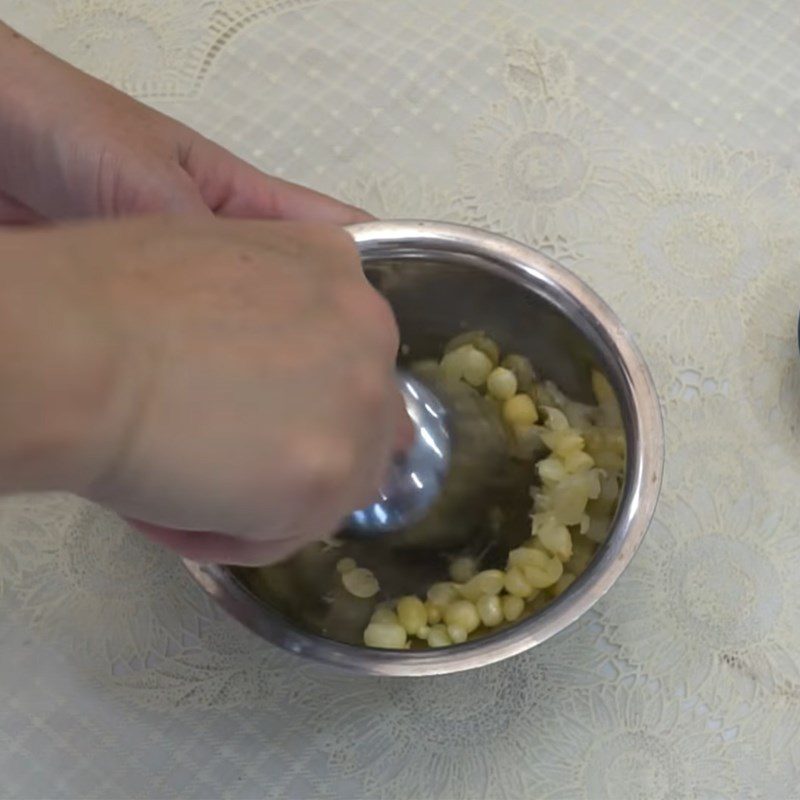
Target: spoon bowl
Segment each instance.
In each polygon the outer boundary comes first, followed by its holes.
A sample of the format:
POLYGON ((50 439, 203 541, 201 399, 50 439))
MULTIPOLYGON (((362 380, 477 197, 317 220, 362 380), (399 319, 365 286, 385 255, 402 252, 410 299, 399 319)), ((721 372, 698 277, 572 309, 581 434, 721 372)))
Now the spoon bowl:
POLYGON ((406 409, 415 431, 414 439, 409 450, 396 456, 379 494, 379 500, 367 507, 353 512, 344 524, 348 535, 363 537, 378 536, 405 528, 422 519, 439 496, 449 468, 451 448, 447 408, 437 395, 418 379, 403 371, 398 371, 397 380, 406 409))

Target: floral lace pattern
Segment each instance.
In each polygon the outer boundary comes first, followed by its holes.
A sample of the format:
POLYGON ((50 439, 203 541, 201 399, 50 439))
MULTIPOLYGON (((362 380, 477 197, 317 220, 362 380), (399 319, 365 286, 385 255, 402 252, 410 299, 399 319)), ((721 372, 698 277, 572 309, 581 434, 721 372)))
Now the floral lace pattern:
POLYGON ((596 609, 554 640, 510 661, 468 674, 417 680, 360 679, 326 672, 269 647, 227 619, 189 580, 178 561, 134 534, 113 515, 64 495, 7 498, 0 505, 0 766, 6 796, 304 798, 726 798, 788 800, 800 797, 800 494, 800 356, 797 342, 800 167, 794 148, 800 116, 792 94, 800 78, 800 53, 791 37, 800 19, 790 0, 638 3, 448 0, 0 0, 0 15, 57 53, 192 124, 266 170, 333 192, 382 216, 442 218, 490 227, 554 254, 597 288, 635 333, 658 385, 668 435, 665 481, 656 520, 631 566, 596 609))
POLYGON ((311 681, 298 691, 299 720, 318 732, 318 745, 344 777, 357 777, 362 783, 365 797, 489 797, 501 787, 508 796, 524 796, 527 773, 518 769, 529 757, 530 742, 546 732, 541 723, 549 708, 577 688, 591 686, 593 670, 607 660, 607 655, 592 646, 597 634, 591 618, 537 650, 503 664, 457 676, 420 679, 372 679, 355 681, 308 670, 311 681))
MULTIPOLYGON (((512 71, 508 76, 515 96, 493 105, 487 113, 477 120, 460 153, 461 182, 460 189, 466 219, 476 225, 505 232, 514 237, 540 246, 555 243, 578 243, 584 241, 584 233, 608 222, 614 206, 614 191, 622 189, 618 140, 604 121, 576 103, 556 101, 548 97, 533 100, 520 91, 521 77, 512 71)), ((533 85, 533 98, 538 96, 538 83, 528 78, 533 85)))

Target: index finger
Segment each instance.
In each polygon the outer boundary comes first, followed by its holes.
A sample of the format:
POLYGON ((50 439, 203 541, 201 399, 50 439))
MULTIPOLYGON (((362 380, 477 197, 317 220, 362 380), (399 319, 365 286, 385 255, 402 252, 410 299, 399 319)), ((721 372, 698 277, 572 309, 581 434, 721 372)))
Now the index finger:
POLYGON ((191 150, 183 166, 195 180, 204 199, 214 213, 224 217, 239 218, 321 222, 342 226, 375 219, 365 211, 317 191, 266 174, 218 145, 204 140, 191 150))

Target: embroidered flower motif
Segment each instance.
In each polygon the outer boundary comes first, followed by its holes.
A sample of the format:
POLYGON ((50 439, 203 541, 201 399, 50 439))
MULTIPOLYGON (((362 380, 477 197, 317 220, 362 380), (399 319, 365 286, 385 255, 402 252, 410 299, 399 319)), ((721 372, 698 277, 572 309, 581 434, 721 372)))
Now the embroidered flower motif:
POLYGON ((336 190, 337 196, 350 203, 363 208, 381 219, 425 219, 440 220, 453 219, 455 214, 453 198, 444 191, 431 186, 424 176, 407 174, 396 171, 361 174, 357 171, 353 175, 340 183, 336 190))
POLYGON ((140 704, 151 707, 216 709, 239 708, 270 708, 276 711, 289 703, 296 688, 293 678, 297 665, 296 659, 254 635, 221 611, 215 610, 209 619, 200 619, 197 634, 185 633, 174 653, 152 658, 146 666, 115 677, 114 688, 124 690, 140 704))
POLYGON ((179 641, 182 631, 196 629, 198 613, 210 614, 210 603, 192 583, 178 559, 131 530, 118 516, 70 497, 55 496, 47 509, 32 505, 15 513, 4 535, 8 547, 17 554, 18 569, 11 575, 19 609, 34 626, 47 630, 50 635, 66 643, 75 654, 83 657, 98 672, 108 676, 128 667, 140 667, 156 654, 167 652, 171 642, 179 641))
POLYGON ((624 312, 625 318, 641 339, 666 349, 668 355, 682 353, 688 345, 694 349, 698 368, 707 372, 723 371, 743 343, 743 315, 767 279, 787 258, 799 208, 786 188, 785 173, 768 160, 748 153, 717 148, 694 147, 644 153, 631 159, 627 167, 630 196, 623 213, 615 215, 583 267, 586 276, 605 297, 624 312))
MULTIPOLYGON (((791 578, 800 566, 800 544, 789 521, 782 520, 778 503, 772 508, 748 490, 738 497, 726 488, 715 491, 704 482, 674 494, 667 484, 657 518, 634 561, 614 590, 613 601, 602 606, 610 640, 619 646, 622 657, 656 677, 665 677, 693 692, 724 684, 736 697, 768 692, 783 684, 800 681, 800 643, 795 622, 796 609, 800 606, 800 584, 791 578)), ((710 472, 721 468, 703 456, 697 456, 710 472)))
POLYGON ((460 149, 459 156, 461 194, 465 216, 474 224, 496 230, 540 247, 558 251, 580 252, 587 238, 595 237, 618 208, 622 189, 621 154, 618 141, 602 121, 578 104, 537 101, 516 96, 498 102, 477 121, 460 149))
POLYGON ((374 798, 409 797, 461 798, 491 796, 525 797, 537 768, 536 750, 529 743, 549 734, 539 726, 545 709, 559 698, 564 687, 589 686, 601 679, 594 670, 607 658, 596 645, 590 617, 575 628, 532 651, 497 665, 452 676, 411 679, 379 679, 338 677, 315 670, 307 676, 307 684, 298 694, 298 704, 315 737, 315 745, 327 752, 331 767, 345 779, 359 781, 358 794, 374 798))
MULTIPOLYGON (((157 3, 141 0, 55 0, 46 16, 46 39, 48 48, 82 69, 128 92, 143 96, 172 96, 189 94, 194 88, 196 65, 195 46, 205 35, 207 23, 219 0, 201 0, 190 5, 178 0, 163 0, 157 3), (136 47, 129 46, 133 39, 136 47)), ((27 13, 32 14, 31 23, 41 28, 42 10, 32 2, 27 13)), ((24 3, 20 27, 26 27, 24 3)))
POLYGON ((642 800, 670 800, 677 798, 735 797, 740 788, 733 762, 721 737, 701 715, 681 707, 680 699, 672 695, 665 686, 616 685, 590 694, 575 694, 571 703, 561 704, 547 716, 547 733, 536 748, 537 772, 536 795, 553 800, 642 800))

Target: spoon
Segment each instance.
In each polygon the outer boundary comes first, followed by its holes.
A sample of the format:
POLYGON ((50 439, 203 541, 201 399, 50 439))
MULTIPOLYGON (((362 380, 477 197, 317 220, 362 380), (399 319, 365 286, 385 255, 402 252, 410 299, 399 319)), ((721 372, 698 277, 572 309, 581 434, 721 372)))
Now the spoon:
POLYGON ((422 519, 440 494, 450 465, 451 445, 447 408, 433 391, 421 381, 398 369, 397 377, 398 385, 415 432, 414 441, 407 451, 395 457, 385 481, 379 492, 379 499, 369 506, 353 512, 344 523, 349 535, 364 537, 380 536, 408 526, 422 519))

